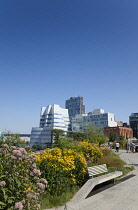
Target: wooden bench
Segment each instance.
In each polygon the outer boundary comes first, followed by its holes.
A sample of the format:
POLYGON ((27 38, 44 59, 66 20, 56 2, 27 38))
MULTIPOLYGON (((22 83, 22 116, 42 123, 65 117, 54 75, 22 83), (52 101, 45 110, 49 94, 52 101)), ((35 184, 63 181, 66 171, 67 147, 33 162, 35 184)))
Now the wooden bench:
POLYGON ((90 179, 88 179, 88 180, 81 188, 76 194, 73 198, 72 200, 73 202, 77 202, 86 198, 88 195, 93 189, 96 185, 103 183, 110 180, 116 180, 114 179, 123 175, 122 171, 114 171, 109 173, 108 169, 106 165, 107 164, 101 164, 103 165, 99 165, 90 167, 87 168, 90 179), (97 176, 95 175, 101 175, 97 177, 93 177, 95 176, 97 176))
POLYGON ((93 179, 93 176, 105 173, 109 172, 108 171, 106 164, 102 164, 102 165, 93 166, 91 167, 87 167, 88 173, 90 178, 91 176, 93 179))
MULTIPOLYGON (((102 164, 102 165, 93 166, 91 167, 87 167, 88 173, 90 178, 94 178, 94 176, 98 175, 105 174, 105 176, 101 175, 103 176, 99 176, 102 178, 98 178, 104 181, 100 181, 102 182, 100 183, 105 182, 106 179, 104 178, 107 177, 107 181, 111 180, 113 180, 111 179, 116 180, 114 179, 122 175, 122 172, 120 171, 114 171, 109 173, 108 169, 106 164, 102 164)), ((108 167, 111 168, 117 168, 115 167, 108 167)))

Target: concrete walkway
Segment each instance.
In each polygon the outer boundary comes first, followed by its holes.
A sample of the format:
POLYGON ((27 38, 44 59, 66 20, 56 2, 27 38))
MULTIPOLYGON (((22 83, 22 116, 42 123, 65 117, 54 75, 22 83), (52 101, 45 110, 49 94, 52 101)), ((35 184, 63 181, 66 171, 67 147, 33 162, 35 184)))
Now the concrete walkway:
POLYGON ((129 210, 138 210, 138 160, 138 153, 128 153, 127 154, 125 150, 120 150, 118 154, 128 165, 130 165, 135 164, 135 169, 131 174, 135 175, 128 179, 113 186, 90 197, 86 199, 76 203, 69 202, 66 204, 66 208, 65 206, 57 207, 55 207, 49 210, 98 210, 124 210, 122 209, 129 210))

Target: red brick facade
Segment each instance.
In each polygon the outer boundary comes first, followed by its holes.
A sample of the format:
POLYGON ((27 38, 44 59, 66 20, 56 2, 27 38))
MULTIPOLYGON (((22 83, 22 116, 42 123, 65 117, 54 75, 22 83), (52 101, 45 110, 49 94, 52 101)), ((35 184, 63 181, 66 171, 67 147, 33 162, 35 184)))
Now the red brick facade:
POLYGON ((116 136, 123 135, 124 137, 125 138, 132 138, 133 137, 133 133, 132 129, 127 127, 118 126, 116 127, 105 127, 104 130, 104 134, 107 138, 108 137, 110 133, 114 133, 118 135, 116 136))

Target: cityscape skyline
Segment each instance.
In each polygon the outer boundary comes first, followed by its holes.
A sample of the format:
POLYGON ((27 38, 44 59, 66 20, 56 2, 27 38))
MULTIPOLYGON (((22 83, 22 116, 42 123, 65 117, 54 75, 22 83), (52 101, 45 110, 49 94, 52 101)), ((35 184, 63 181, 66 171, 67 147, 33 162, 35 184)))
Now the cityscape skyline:
POLYGON ((40 2, 36 0, 25 1, 7 0, 0 2, 0 35, 0 41, 1 45, 0 56, 0 77, 1 75, 0 90, 1 101, 0 108, 0 130, 4 132, 6 130, 16 133, 30 133, 32 127, 37 127, 40 116, 40 108, 49 104, 58 104, 60 107, 65 108, 65 102, 68 98, 80 95, 83 97, 87 113, 95 109, 103 109, 107 112, 114 113, 116 121, 129 122, 129 116, 133 113, 138 112, 138 99, 136 96, 138 72, 138 29, 137 25, 138 19, 138 15, 137 10, 138 6, 138 2, 134 0, 130 1, 123 0, 119 1, 102 0, 96 1, 72 0, 68 1, 44 0, 40 2))

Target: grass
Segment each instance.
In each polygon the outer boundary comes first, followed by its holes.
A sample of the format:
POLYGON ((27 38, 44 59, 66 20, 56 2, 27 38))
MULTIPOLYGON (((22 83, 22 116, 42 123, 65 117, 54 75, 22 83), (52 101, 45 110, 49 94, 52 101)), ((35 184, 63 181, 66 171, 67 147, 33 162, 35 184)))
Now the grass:
POLYGON ((75 194, 79 189, 79 186, 74 186, 70 189, 69 189, 65 192, 59 196, 53 195, 55 196, 46 193, 42 196, 40 202, 41 200, 41 210, 42 210, 54 207, 65 205, 65 203, 69 201, 75 194))
POLYGON ((121 172, 123 172, 123 176, 124 176, 133 170, 134 170, 134 166, 126 167, 126 162, 122 160, 119 156, 112 151, 108 149, 105 149, 104 154, 98 161, 97 164, 106 164, 109 169, 109 172, 113 170, 123 171, 121 172), (110 167, 113 167, 113 169, 110 169, 110 167))
MULTIPOLYGON (((117 170, 123 172, 123 176, 124 176, 133 170, 134 170, 134 166, 128 167, 126 167, 126 163, 116 154, 110 150, 109 149, 105 149, 103 152, 103 156, 96 162, 98 163, 92 163, 88 165, 90 166, 104 164, 106 164, 109 169, 109 172, 117 170), (111 170, 110 168, 111 166, 111 170)), ((43 210, 49 208, 55 207, 63 205, 70 200, 79 189, 81 187, 77 186, 72 186, 74 187, 68 190, 67 188, 67 191, 59 196, 54 195, 54 196, 48 194, 44 194, 41 198, 41 210, 43 210)))

